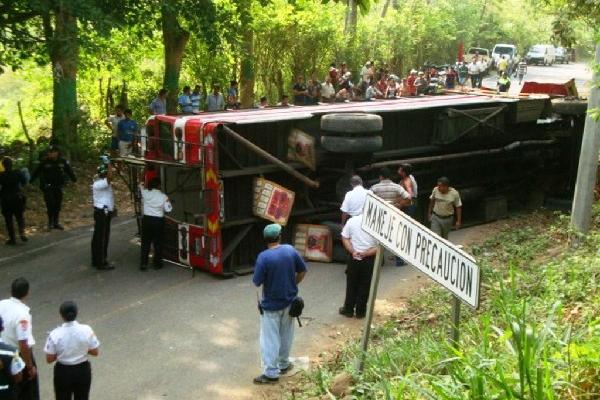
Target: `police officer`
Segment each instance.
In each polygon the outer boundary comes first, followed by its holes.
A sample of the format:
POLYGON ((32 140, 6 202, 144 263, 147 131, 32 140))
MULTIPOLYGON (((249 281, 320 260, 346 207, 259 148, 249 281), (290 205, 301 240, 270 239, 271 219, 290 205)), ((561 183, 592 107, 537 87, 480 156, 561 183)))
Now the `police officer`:
POLYGON ((76 319, 78 312, 77 304, 72 301, 66 301, 61 304, 59 311, 64 323, 50 332, 44 350, 46 354, 46 362, 51 363, 56 362, 54 369, 54 387, 56 400, 88 400, 91 382, 91 367, 88 359, 88 355, 98 356, 100 343, 90 326, 78 323, 76 319))
POLYGON ((12 282, 11 289, 11 298, 0 301, 0 316, 4 322, 4 329, 1 334, 2 340, 4 343, 17 348, 25 363, 25 368, 23 371, 23 379, 17 386, 18 400, 39 400, 39 386, 37 372, 37 368, 32 349, 35 343, 32 333, 32 327, 30 309, 24 302, 29 293, 29 282, 24 278, 17 278, 12 282))
POLYGON ((13 218, 17 221, 20 237, 23 242, 27 241, 24 228, 24 222, 25 196, 22 191, 22 187, 26 184, 26 179, 20 170, 13 170, 13 163, 12 159, 5 156, 0 164, 4 167, 4 172, 0 172, 0 207, 5 220, 6 227, 9 238, 6 243, 8 245, 16 245, 14 223, 13 218))
MULTIPOLYGON (((16 397, 16 385, 22 380, 22 372, 25 366, 24 362, 19 356, 16 347, 4 343, 0 337, 0 400, 14 400, 16 397)), ((3 330, 3 321, 0 316, 0 334, 3 330)))
POLYGON ((92 262, 92 266, 96 268, 105 270, 114 269, 113 265, 107 261, 107 252, 110 234, 110 226, 112 217, 114 210, 114 197, 111 183, 112 167, 108 160, 97 168, 98 175, 92 186, 93 203, 94 211, 94 230, 91 244, 92 262))
POLYGON ((40 187, 44 194, 44 200, 46 205, 48 218, 48 230, 55 229, 64 230, 63 226, 59 222, 59 216, 61 209, 63 194, 63 189, 65 182, 65 174, 69 177, 71 181, 75 182, 76 178, 68 161, 60 156, 58 147, 51 145, 48 149, 46 154, 43 158, 31 177, 31 183, 40 176, 40 187))

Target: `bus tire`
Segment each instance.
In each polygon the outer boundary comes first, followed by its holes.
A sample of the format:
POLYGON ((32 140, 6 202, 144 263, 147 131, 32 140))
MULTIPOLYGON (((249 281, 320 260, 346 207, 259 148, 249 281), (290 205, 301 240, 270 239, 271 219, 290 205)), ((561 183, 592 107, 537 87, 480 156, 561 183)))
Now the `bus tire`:
POLYGON ((342 134, 358 134, 362 135, 380 132, 383 128, 383 121, 381 116, 373 114, 361 113, 337 113, 322 115, 320 125, 322 130, 329 133, 342 134))
POLYGON ((383 140, 381 136, 361 136, 351 137, 329 136, 325 135, 321 137, 321 146, 326 150, 332 153, 349 154, 372 153, 379 150, 383 147, 383 140))

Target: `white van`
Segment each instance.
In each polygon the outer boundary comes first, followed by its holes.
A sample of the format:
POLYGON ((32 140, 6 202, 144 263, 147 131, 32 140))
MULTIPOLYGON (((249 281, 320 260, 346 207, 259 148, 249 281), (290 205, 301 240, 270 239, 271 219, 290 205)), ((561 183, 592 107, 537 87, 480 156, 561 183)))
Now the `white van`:
POLYGON ((525 57, 526 61, 528 65, 535 64, 552 65, 555 61, 555 49, 553 45, 545 45, 539 44, 531 47, 525 57))
POLYGON ((501 58, 506 57, 510 65, 516 61, 517 57, 517 49, 515 45, 509 44, 496 44, 492 51, 492 60, 495 66, 501 58))

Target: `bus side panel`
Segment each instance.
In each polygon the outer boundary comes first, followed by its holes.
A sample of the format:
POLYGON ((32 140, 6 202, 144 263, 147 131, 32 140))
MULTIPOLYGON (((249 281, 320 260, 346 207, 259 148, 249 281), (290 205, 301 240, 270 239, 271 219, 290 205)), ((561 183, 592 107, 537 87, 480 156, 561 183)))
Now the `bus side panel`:
POLYGON ((213 274, 223 274, 221 225, 223 213, 222 206, 222 186, 218 176, 217 137, 217 123, 210 123, 205 125, 201 129, 202 134, 201 136, 204 149, 205 203, 206 215, 206 245, 208 249, 207 260, 207 264, 204 269, 213 274))
POLYGON ((185 135, 184 139, 185 143, 185 159, 186 163, 192 165, 196 165, 202 162, 201 143, 201 136, 200 132, 201 128, 201 123, 197 120, 187 120, 185 126, 185 135))

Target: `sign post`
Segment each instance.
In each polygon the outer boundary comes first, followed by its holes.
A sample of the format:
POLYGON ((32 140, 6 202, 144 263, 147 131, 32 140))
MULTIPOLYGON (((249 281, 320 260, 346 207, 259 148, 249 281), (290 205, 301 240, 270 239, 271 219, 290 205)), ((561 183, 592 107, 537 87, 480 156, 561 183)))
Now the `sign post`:
POLYGON ((364 359, 368 346, 375 302, 376 300, 380 274, 380 269, 383 263, 384 253, 382 246, 379 244, 375 258, 367 308, 367 312, 364 325, 360 348, 361 352, 356 362, 356 370, 362 373, 364 365, 364 359))
MULTIPOLYGON (((377 254, 374 268, 365 326, 361 343, 361 350, 366 353, 379 276, 379 270, 383 257, 383 246, 428 276, 453 294, 452 341, 458 347, 459 334, 460 302, 464 302, 474 309, 478 307, 479 300, 480 270, 472 256, 463 251, 460 247, 439 236, 392 205, 372 193, 368 193, 363 210, 362 229, 376 239, 380 244, 377 254)), ((358 370, 362 372, 364 353, 357 363, 358 370)))

